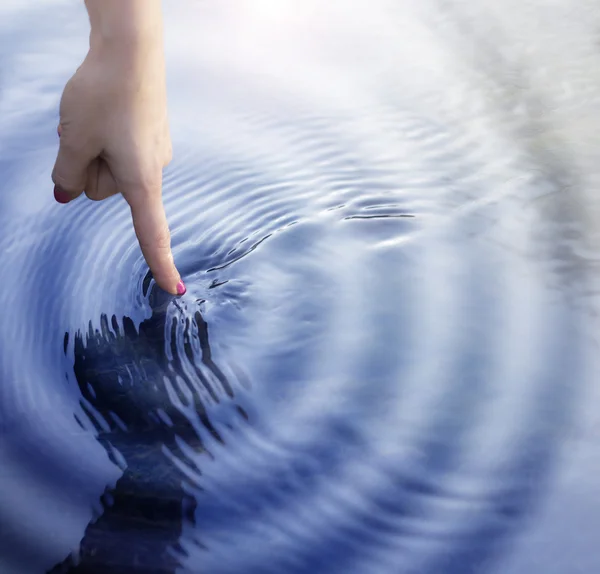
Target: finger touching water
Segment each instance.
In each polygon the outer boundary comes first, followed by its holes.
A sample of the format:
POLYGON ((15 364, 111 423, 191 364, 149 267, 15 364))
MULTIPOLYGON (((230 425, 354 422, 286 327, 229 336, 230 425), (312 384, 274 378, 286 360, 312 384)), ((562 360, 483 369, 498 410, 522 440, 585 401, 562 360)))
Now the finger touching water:
POLYGON ((178 295, 185 295, 186 289, 175 266, 171 248, 170 233, 160 193, 158 192, 147 194, 127 194, 126 198, 130 206, 135 230, 142 252, 158 285, 164 289, 171 292, 173 287, 178 295))

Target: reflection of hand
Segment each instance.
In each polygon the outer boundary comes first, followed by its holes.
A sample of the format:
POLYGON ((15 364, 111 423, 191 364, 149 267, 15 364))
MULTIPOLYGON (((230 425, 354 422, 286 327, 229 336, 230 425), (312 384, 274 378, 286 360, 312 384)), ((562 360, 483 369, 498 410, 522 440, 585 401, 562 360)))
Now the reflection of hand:
POLYGON ((183 294, 185 289, 174 263, 170 245, 170 235, 162 200, 162 170, 170 162, 172 153, 167 114, 165 70, 160 0, 86 0, 92 27, 89 53, 64 90, 60 107, 60 148, 52 176, 55 186, 55 199, 61 203, 67 203, 84 193, 92 200, 101 200, 121 192, 131 209, 134 227, 142 252, 159 286, 171 293, 183 294))

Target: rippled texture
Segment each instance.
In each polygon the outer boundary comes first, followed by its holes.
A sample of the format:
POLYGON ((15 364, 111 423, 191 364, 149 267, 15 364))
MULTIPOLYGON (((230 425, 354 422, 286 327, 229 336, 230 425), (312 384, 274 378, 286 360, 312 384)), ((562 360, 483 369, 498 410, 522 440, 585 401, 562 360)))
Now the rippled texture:
POLYGON ((53 204, 49 177, 56 150, 56 110, 62 87, 86 50, 87 26, 83 7, 67 1, 4 2, 1 8, 1 80, 0 309, 0 573, 138 573, 351 574, 500 572, 510 574, 600 571, 596 534, 600 525, 598 384, 598 141, 600 101, 600 12, 593 2, 379 1, 184 2, 166 3, 170 99, 175 158, 165 175, 165 202, 172 228, 174 254, 189 291, 176 300, 156 289, 137 246, 126 206, 118 196, 98 205, 83 198, 66 207, 53 204))

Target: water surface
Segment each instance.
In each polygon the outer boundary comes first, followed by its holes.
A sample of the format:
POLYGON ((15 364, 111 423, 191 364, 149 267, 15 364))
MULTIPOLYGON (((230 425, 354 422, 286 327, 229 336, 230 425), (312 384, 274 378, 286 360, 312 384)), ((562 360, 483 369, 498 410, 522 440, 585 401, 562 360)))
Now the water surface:
POLYGON ((454 0, 351 2, 183 2, 165 6, 170 106, 175 158, 165 173, 164 198, 172 230, 174 254, 189 291, 177 300, 157 290, 137 247, 126 206, 119 196, 97 205, 82 198, 65 207, 54 204, 49 178, 56 152, 57 105, 62 88, 85 52, 88 32, 85 10, 75 2, 38 0, 29 3, 5 2, 0 10, 0 147, 0 266, 0 571, 4 573, 346 573, 350 574, 503 572, 507 574, 593 572, 600 568, 595 532, 600 528, 597 359, 598 243, 599 11, 592 2, 469 2, 454 0))

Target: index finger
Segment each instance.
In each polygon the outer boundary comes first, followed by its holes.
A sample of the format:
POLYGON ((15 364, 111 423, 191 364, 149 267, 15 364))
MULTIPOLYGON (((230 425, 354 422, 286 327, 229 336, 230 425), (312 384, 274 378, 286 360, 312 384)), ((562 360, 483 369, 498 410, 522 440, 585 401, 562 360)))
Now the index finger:
POLYGON ((157 284, 164 290, 172 294, 183 295, 187 291, 174 262, 171 247, 171 236, 160 192, 153 191, 152 193, 125 195, 125 198, 130 205, 135 232, 143 255, 157 284))

